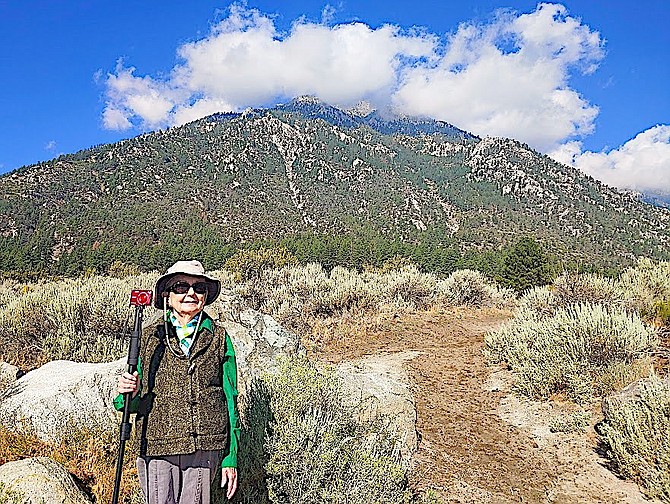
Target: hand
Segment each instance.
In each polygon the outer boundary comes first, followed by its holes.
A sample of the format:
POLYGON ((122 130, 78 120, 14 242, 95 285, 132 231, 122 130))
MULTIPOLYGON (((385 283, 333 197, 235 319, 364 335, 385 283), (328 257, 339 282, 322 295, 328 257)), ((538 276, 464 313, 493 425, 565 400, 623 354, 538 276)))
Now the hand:
POLYGON ((233 496, 236 491, 238 483, 237 476, 237 469, 230 467, 223 467, 221 473, 221 487, 224 488, 228 486, 226 497, 230 500, 233 496))
POLYGON ((124 372, 119 378, 117 390, 120 394, 131 392, 133 396, 137 393, 139 385, 138 374, 136 370, 132 375, 128 372, 124 372))

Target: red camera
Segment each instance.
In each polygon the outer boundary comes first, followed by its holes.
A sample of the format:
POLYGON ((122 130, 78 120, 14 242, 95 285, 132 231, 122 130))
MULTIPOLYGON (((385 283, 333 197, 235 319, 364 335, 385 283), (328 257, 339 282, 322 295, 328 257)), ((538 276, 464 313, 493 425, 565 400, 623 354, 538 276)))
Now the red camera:
POLYGON ((149 290, 131 290, 130 306, 150 306, 152 301, 153 291, 149 290))

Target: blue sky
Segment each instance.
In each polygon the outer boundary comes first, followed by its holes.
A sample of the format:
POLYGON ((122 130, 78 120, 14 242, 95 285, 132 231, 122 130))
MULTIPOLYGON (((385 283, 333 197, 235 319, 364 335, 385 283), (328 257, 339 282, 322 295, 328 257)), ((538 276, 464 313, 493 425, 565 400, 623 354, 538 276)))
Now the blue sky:
POLYGON ((378 107, 445 120, 475 134, 517 138, 614 186, 670 193, 670 65, 667 54, 670 44, 670 2, 663 0, 618 1, 614 0, 567 1, 543 4, 520 0, 424 1, 250 1, 246 3, 163 1, 34 1, 0 0, 0 173, 95 145, 182 123, 217 110, 235 110, 281 102, 299 94, 312 94, 343 108, 365 99, 378 107))

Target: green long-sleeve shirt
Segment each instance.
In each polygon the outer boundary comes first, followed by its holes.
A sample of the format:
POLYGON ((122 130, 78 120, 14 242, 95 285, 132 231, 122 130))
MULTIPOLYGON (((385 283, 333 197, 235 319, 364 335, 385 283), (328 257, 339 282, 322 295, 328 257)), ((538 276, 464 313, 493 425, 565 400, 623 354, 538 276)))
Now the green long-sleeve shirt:
MULTIPOLYGON (((225 332, 225 353, 222 365, 222 372, 223 380, 222 387, 224 391, 227 410, 227 416, 229 421, 230 443, 221 463, 221 467, 237 467, 237 459, 241 428, 237 406, 237 398, 238 394, 237 385, 237 368, 234 348, 230 339, 229 335, 225 332)), ((131 413, 136 413, 139 405, 139 401, 142 391, 140 390, 131 401, 130 406, 131 413)), ((117 411, 122 411, 124 404, 124 398, 123 394, 119 394, 114 400, 114 406, 117 411)), ((213 322, 210 317, 206 317, 201 324, 201 329, 213 330, 213 322)), ((140 358, 137 369, 141 384, 142 378, 142 364, 140 358)))

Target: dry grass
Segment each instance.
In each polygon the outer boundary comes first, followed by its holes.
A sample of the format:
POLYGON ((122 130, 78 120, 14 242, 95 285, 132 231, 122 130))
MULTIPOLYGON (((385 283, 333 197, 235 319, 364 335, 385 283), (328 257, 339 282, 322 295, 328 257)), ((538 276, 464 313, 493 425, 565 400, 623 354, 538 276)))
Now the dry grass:
MULTIPOLYGON (((53 444, 45 442, 30 434, 12 432, 0 425, 0 465, 12 461, 41 456, 50 457, 64 466, 75 478, 82 489, 97 503, 111 503, 115 477, 116 458, 118 451, 117 442, 110 433, 98 432, 74 431, 63 441, 53 444)), ((141 500, 134 461, 135 457, 127 453, 125 461, 120 493, 120 502, 127 504, 139 504, 141 500)))

